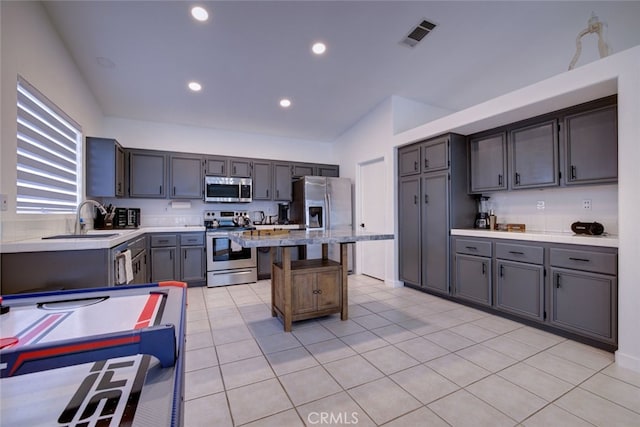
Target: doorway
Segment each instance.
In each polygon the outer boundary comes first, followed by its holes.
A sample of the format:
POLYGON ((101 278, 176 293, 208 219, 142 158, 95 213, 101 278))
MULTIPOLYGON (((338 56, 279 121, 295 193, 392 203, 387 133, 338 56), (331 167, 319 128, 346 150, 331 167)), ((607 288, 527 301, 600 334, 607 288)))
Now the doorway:
MULTIPOLYGON (((360 220, 356 225, 362 231, 382 233, 386 231, 386 170, 384 157, 376 158, 359 164, 359 194, 360 220)), ((358 243, 358 249, 361 273, 385 281, 385 241, 369 241, 358 243)))

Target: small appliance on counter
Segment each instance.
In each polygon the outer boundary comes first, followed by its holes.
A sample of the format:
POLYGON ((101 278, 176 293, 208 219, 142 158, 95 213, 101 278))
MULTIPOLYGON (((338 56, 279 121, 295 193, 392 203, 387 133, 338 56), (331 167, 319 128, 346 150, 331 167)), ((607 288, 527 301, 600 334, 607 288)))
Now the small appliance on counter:
POLYGON ((141 224, 141 212, 140 208, 115 208, 115 214, 113 218, 113 228, 119 229, 126 228, 139 228, 141 224))
POLYGON ((474 228, 481 229, 490 229, 490 215, 488 207, 488 203, 489 197, 480 195, 481 196, 477 196, 477 210, 474 228))
POLYGON ((597 222, 575 222, 571 225, 571 229, 575 234, 582 235, 602 235, 604 231, 603 225, 597 222))
POLYGON ((289 224, 289 203, 279 203, 278 206, 278 215, 277 224, 285 225, 289 224))

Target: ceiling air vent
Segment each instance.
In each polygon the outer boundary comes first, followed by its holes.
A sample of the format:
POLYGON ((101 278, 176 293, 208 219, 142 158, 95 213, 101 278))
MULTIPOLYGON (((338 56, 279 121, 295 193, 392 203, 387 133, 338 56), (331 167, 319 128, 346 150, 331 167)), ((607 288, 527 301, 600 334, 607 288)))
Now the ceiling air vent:
POLYGON ((401 44, 411 47, 413 47, 416 45, 428 34, 436 27, 436 25, 426 20, 424 20, 410 31, 408 35, 401 41, 401 44))

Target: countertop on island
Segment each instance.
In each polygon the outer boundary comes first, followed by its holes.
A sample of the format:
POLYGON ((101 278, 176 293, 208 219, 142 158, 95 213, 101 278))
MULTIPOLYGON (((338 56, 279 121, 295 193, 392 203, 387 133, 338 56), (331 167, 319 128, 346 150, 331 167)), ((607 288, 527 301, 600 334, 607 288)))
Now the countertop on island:
POLYGON ((238 232, 229 234, 229 239, 245 247, 262 247, 293 246, 314 244, 353 243, 363 241, 386 240, 394 239, 394 234, 344 230, 290 230, 286 233, 270 235, 254 234, 238 232))
POLYGON ((582 235, 577 235, 571 232, 554 232, 532 231, 518 232, 498 231, 483 229, 451 229, 451 236, 483 237, 488 238, 518 240, 580 245, 618 248, 618 235, 602 235, 598 236, 582 235))

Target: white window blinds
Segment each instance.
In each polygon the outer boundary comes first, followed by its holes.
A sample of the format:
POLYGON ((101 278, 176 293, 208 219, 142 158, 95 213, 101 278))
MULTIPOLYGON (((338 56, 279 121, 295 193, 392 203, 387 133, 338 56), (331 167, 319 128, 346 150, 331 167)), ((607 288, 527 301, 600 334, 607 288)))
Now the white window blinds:
POLYGON ((75 213, 79 200, 79 162, 82 137, 81 128, 62 111, 26 81, 19 76, 17 86, 17 213, 75 213))

